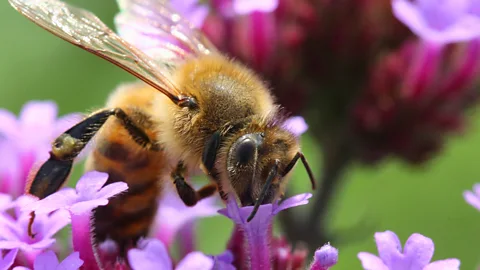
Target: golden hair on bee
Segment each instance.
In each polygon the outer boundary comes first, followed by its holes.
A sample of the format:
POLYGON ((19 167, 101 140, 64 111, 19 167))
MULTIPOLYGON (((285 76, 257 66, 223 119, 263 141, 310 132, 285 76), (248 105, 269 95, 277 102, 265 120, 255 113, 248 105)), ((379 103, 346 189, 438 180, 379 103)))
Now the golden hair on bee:
POLYGON ((93 14, 57 0, 8 0, 12 6, 41 27, 65 40, 114 64, 134 75, 143 82, 123 85, 110 96, 105 108, 93 113, 58 137, 52 146, 51 157, 38 170, 27 192, 42 199, 55 192, 67 179, 75 159, 83 148, 95 137, 92 151, 88 157, 86 169, 107 172, 109 176, 107 184, 123 180, 129 187, 128 191, 113 199, 105 206, 96 208, 93 223, 96 240, 101 241, 110 238, 118 242, 123 251, 149 232, 157 207, 157 199, 163 188, 165 179, 171 180, 183 202, 189 207, 219 191, 224 201, 229 195, 236 196, 242 206, 255 205, 248 221, 252 219, 261 204, 270 203, 284 194, 289 173, 299 159, 305 165, 314 189, 313 175, 294 135, 283 127, 284 115, 260 77, 240 63, 227 59, 197 30, 187 20, 182 18, 163 1, 150 5, 141 0, 122 0, 122 11, 115 19, 120 28, 128 19, 155 31, 158 37, 167 36, 175 41, 158 44, 153 53, 148 55, 135 47, 141 42, 136 39, 123 40, 93 14), (196 173, 201 168, 210 179, 210 183, 196 191, 185 179, 187 175, 196 173), (151 14, 147 19, 143 14, 151 14))

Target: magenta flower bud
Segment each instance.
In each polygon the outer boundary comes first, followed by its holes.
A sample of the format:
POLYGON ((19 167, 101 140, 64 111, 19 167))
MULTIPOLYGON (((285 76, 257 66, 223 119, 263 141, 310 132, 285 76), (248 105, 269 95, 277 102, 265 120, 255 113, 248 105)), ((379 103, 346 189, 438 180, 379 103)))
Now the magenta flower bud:
POLYGON ((388 155, 394 155, 413 163, 419 163, 427 160, 442 147, 446 134, 460 132, 463 126, 463 113, 477 101, 475 88, 480 72, 480 44, 479 40, 473 40, 462 47, 458 46, 446 49, 435 43, 423 41, 406 43, 398 50, 394 51, 379 59, 372 70, 369 80, 363 93, 359 98, 355 107, 353 117, 355 134, 359 140, 358 154, 362 160, 369 162, 375 162, 388 155), (458 52, 456 57, 452 57, 454 51, 458 52))
POLYGON ((331 244, 326 244, 319 249, 315 251, 314 258, 314 259, 310 267, 310 270, 328 270, 328 269, 336 264, 338 260, 338 250, 330 245, 331 244))

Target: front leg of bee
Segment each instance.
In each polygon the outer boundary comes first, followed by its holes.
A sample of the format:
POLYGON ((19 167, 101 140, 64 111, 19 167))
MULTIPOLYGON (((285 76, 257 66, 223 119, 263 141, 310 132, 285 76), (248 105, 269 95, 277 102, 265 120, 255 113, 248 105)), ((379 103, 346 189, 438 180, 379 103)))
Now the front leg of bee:
POLYGON ((204 186, 197 191, 193 189, 191 185, 185 181, 184 177, 185 171, 185 167, 182 162, 179 162, 177 166, 171 175, 172 179, 173 180, 178 193, 183 202, 188 206, 194 206, 199 201, 203 199, 211 196, 215 193, 217 189, 217 185, 215 183, 211 183, 204 186))
POLYGON ((134 141, 146 149, 153 150, 158 149, 158 145, 152 142, 144 131, 134 123, 126 113, 120 108, 102 110, 94 113, 65 132, 54 141, 50 153, 50 157, 39 169, 36 173, 31 183, 27 188, 27 193, 31 194, 41 199, 47 197, 55 192, 63 185, 70 173, 74 160, 84 148, 87 144, 100 129, 110 116, 116 116, 128 132, 134 141))

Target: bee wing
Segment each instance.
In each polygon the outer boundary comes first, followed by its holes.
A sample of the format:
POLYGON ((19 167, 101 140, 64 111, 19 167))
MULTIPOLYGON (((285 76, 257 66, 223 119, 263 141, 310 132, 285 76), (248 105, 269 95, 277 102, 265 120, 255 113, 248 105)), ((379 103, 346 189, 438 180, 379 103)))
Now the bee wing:
MULTIPOLYGON (((118 32, 122 37, 147 53, 154 58, 161 61, 173 53, 179 58, 184 58, 190 55, 194 55, 209 54, 218 52, 215 46, 196 28, 194 24, 184 18, 177 12, 170 7, 166 0, 117 0, 120 8, 120 12, 115 18, 115 22, 118 32)), ((194 7, 193 19, 207 16, 208 8, 194 7)))
POLYGON ((78 8, 56 0, 9 0, 9 2, 14 8, 36 24, 59 37, 83 49, 103 58, 120 67, 157 89, 176 103, 180 100, 180 92, 168 78, 168 71, 159 67, 151 58, 118 36, 96 16, 88 11, 78 8))

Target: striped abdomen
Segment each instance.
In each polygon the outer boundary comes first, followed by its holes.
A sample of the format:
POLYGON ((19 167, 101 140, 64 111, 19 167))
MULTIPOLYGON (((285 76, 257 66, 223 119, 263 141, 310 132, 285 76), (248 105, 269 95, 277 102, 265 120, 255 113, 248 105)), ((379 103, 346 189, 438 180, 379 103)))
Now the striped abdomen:
MULTIPOLYGON (((165 174, 169 167, 164 152, 159 149, 147 150, 138 145, 129 135, 118 119, 110 118, 96 136, 95 147, 87 160, 86 171, 95 170, 109 173, 107 184, 122 181, 128 184, 128 191, 110 199, 108 205, 96 208, 94 214, 94 227, 93 232, 98 243, 107 239, 111 239, 117 242, 122 250, 135 243, 141 237, 147 235, 157 212, 157 202, 162 188, 161 175, 165 174)), ((121 94, 110 96, 109 108, 119 107, 123 109, 137 125, 143 129, 151 139, 156 139, 155 126, 149 116, 148 112, 152 98, 142 96, 142 89, 120 89, 115 92, 121 94), (128 101, 128 105, 124 105, 128 101)), ((147 89, 148 94, 155 93, 151 89, 147 89)))

